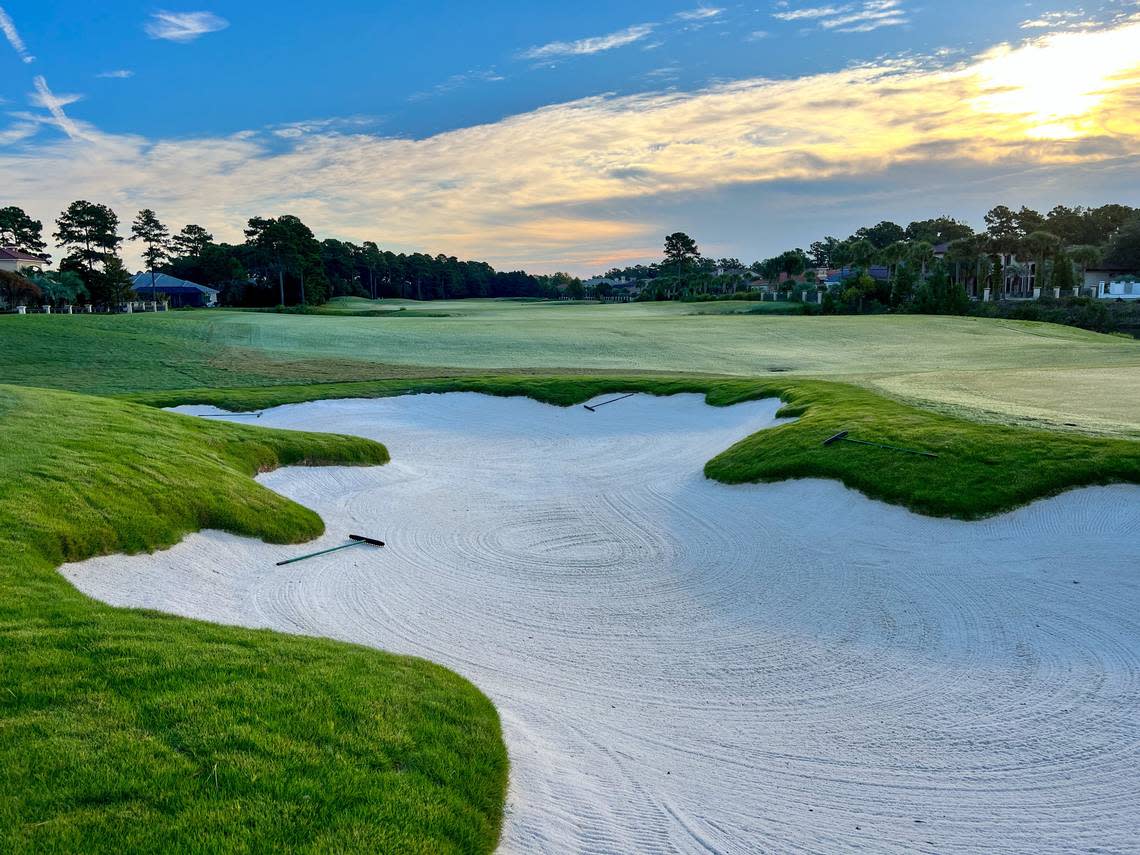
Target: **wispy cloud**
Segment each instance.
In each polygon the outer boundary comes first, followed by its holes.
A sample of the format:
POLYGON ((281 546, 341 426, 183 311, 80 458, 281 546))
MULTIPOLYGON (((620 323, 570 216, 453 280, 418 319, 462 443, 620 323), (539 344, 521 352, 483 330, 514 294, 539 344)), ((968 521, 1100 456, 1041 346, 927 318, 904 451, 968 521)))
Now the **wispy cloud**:
POLYGON ((12 19, 2 7, 0 7, 0 29, 11 46, 25 63, 34 63, 35 57, 30 55, 12 19))
POLYGON ((1074 25, 1083 22, 1086 16, 1083 10, 1078 10, 1048 12, 1037 18, 1022 21, 1020 25, 1021 29, 1055 29, 1061 27, 1074 25))
POLYGON ((910 21, 902 0, 865 0, 861 3, 808 7, 796 9, 785 8, 781 11, 773 13, 774 18, 787 22, 809 22, 818 25, 821 29, 847 33, 869 32, 885 27, 904 25, 910 21))
POLYGON ((809 20, 834 16, 850 9, 849 5, 842 7, 829 6, 809 7, 798 9, 792 9, 773 13, 773 17, 780 20, 790 22, 794 21, 809 20))
POLYGON ((706 20, 720 16, 724 12, 724 8, 714 7, 699 6, 693 9, 679 12, 675 15, 676 20, 689 21, 695 21, 706 20))
POLYGON ((68 94, 56 95, 50 89, 43 75, 38 75, 34 79, 35 92, 30 95, 31 103, 48 111, 57 126, 72 140, 83 140, 89 138, 64 111, 63 107, 81 100, 82 95, 68 94))
POLYGON ((594 54, 629 45, 647 38, 654 31, 656 24, 647 23, 632 26, 608 34, 571 41, 555 41, 544 45, 532 47, 522 52, 521 56, 526 59, 539 60, 594 54))
POLYGON ((157 11, 143 28, 151 38, 184 43, 190 42, 206 34, 222 30, 229 26, 229 21, 213 13, 205 11, 183 12, 157 11))
POLYGON ((473 83, 484 82, 491 83, 506 80, 505 76, 501 74, 493 69, 477 69, 450 76, 430 89, 412 94, 407 99, 412 102, 418 102, 449 93, 473 83))
MULTIPOLYGON (((487 258, 498 266, 593 267, 591 259, 657 243, 663 210, 672 200, 746 188, 750 199, 760 192, 787 193, 781 214, 797 206, 790 200, 854 181, 872 181, 883 194, 900 187, 929 196, 931 176, 969 169, 980 179, 1033 169, 1076 199, 1086 198, 1088 176, 1108 171, 1126 177, 1140 160, 1140 19, 1112 28, 1051 34, 950 64, 945 57, 879 63, 797 78, 743 80, 694 91, 586 98, 420 139, 337 132, 318 122, 290 129, 288 137, 265 131, 198 139, 152 139, 137 135, 105 134, 80 124, 84 137, 26 140, 0 155, 0 187, 36 216, 49 219, 75 197, 95 199, 126 211, 152 206, 176 222, 202 222, 223 240, 240 240, 243 217, 295 212, 320 234, 358 240, 375 238, 382 219, 384 240, 395 249, 445 250, 462 256, 487 258), (888 172, 909 183, 887 186, 888 172)), ((992 202, 992 180, 984 197, 992 202)))
POLYGON ((135 73, 131 70, 125 69, 119 69, 102 72, 96 75, 98 78, 107 79, 127 79, 133 77, 135 73))

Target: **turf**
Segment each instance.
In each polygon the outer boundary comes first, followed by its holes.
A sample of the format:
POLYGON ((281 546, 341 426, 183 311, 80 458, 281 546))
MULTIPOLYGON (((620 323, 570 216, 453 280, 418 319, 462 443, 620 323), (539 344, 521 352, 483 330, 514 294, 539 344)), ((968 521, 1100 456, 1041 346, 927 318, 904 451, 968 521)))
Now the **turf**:
POLYGON ((833 478, 865 494, 929 515, 976 520, 1076 486, 1140 481, 1140 442, 974 422, 905 404, 847 384, 799 378, 752 380, 600 376, 485 375, 450 378, 398 379, 360 383, 283 386, 260 389, 208 389, 141 394, 135 400, 153 405, 210 404, 233 410, 253 410, 290 403, 331 398, 386 396, 413 393, 469 391, 500 395, 524 395, 562 406, 580 403, 598 394, 637 391, 658 395, 692 392, 705 393, 710 404, 726 405, 763 397, 778 397, 785 402, 780 414, 797 417, 797 421, 750 436, 707 463, 707 477, 731 484, 811 477, 833 478), (822 440, 846 429, 856 438, 936 453, 934 459, 844 443, 823 447, 822 440))
POLYGON ((677 303, 612 305, 470 300, 424 304, 354 301, 344 317, 217 311, 121 316, 0 316, 0 380, 103 394, 165 389, 370 380, 435 369, 437 373, 534 369, 550 372, 646 372, 757 377, 780 374, 840 380, 973 419, 1077 429, 1109 435, 1140 437, 1140 342, 1053 325, 985 319, 912 316, 836 317, 706 314, 754 309, 755 303, 677 303), (365 304, 380 312, 434 312, 447 317, 355 316, 365 304))
POLYGON ((158 614, 105 607, 79 594, 55 570, 59 563, 113 551, 132 552, 169 546, 194 529, 217 528, 283 543, 311 539, 324 529, 318 516, 256 484, 252 474, 281 464, 382 464, 388 457, 382 445, 356 438, 275 431, 187 418, 144 407, 68 393, 0 386, 0 638, 0 852, 236 852, 313 851, 487 852, 497 843, 508 765, 495 709, 471 684, 428 662, 321 640, 211 625, 158 614))

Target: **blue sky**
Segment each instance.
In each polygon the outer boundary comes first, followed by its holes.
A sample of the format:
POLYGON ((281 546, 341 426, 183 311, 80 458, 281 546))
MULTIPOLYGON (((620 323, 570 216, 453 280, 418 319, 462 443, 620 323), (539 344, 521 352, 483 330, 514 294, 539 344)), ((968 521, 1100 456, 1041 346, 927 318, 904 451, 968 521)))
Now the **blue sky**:
POLYGON ((873 220, 949 212, 977 222, 990 203, 1138 202, 1135 152, 1115 113, 1136 105, 1136 2, 1071 3, 904 0, 822 0, 709 4, 628 2, 522 3, 211 2, 180 5, 0 0, 0 110, 0 169, 5 203, 22 204, 46 221, 79 191, 114 205, 125 218, 145 204, 176 224, 192 219, 233 240, 248 215, 296 212, 326 235, 375 239, 392 248, 484 256, 498 265, 591 272, 602 265, 652 257, 663 233, 683 227, 714 253, 753 259, 873 220), (1044 106, 1050 91, 1034 78, 1107 51, 1114 57, 1074 83, 1061 79, 1062 109, 1044 106), (949 131, 945 110, 962 101, 974 106, 959 120, 977 128, 986 144, 949 131), (1000 93, 1021 89, 1013 103, 1000 93))

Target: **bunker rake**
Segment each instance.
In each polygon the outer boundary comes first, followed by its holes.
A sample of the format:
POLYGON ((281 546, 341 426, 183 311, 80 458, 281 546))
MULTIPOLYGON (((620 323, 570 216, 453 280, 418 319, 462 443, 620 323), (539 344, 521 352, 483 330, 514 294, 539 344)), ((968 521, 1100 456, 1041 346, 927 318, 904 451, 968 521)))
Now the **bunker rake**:
POLYGON ((349 548, 362 545, 369 545, 377 547, 381 547, 386 546, 384 542, 380 540, 366 537, 361 535, 350 534, 349 538, 352 542, 338 546, 289 559, 277 562, 275 566, 281 566, 297 562, 349 548))
POLYGON ((588 405, 583 405, 585 409, 594 412, 599 408, 631 397, 638 393, 630 393, 613 399, 602 402, 592 406, 588 405))
POLYGON ((834 435, 823 441, 822 446, 828 446, 834 443, 842 441, 889 450, 932 458, 938 458, 937 454, 929 452, 883 444, 853 439, 849 437, 849 431, 844 430, 834 435))

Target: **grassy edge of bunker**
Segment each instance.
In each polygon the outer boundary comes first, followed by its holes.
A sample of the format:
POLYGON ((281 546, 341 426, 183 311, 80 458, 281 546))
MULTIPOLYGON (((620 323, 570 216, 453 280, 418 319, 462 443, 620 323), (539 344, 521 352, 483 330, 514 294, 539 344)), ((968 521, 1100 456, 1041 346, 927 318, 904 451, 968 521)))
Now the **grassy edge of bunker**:
POLYGON ((868 496, 932 516, 979 520, 1073 488, 1124 482, 1140 483, 1140 442, 973 421, 915 406, 845 383, 804 378, 734 379, 692 377, 489 373, 485 374, 266 387, 149 392, 124 397, 154 406, 209 404, 236 412, 314 400, 464 391, 504 396, 524 396, 559 406, 575 405, 601 394, 636 392, 658 395, 699 392, 714 407, 767 397, 782 399, 781 416, 797 416, 797 420, 751 435, 710 460, 704 469, 707 477, 729 484, 808 478, 832 478, 868 496), (937 460, 847 444, 824 448, 821 441, 841 430, 850 430, 855 437, 937 453, 937 460))
POLYGON ((496 708, 470 682, 432 662, 328 640, 206 623, 148 611, 112 608, 82 595, 55 570, 62 563, 115 552, 133 553, 169 547, 193 531, 211 527, 280 544, 307 541, 325 530, 319 515, 261 486, 251 476, 284 465, 377 465, 389 460, 385 446, 357 437, 275 430, 177 416, 147 407, 73 393, 0 385, 0 541, 0 811, 0 850, 49 852, 193 851, 197 852, 326 851, 490 852, 498 842, 507 782, 507 757, 496 708))

